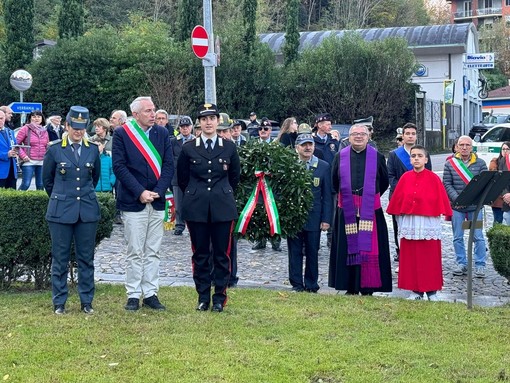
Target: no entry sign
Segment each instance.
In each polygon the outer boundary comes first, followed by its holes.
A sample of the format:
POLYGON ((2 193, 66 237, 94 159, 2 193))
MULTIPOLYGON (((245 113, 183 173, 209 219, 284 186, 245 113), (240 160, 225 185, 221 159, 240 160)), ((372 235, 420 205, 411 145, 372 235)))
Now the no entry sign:
POLYGON ((192 45, 192 49, 194 53, 198 58, 203 59, 207 55, 209 48, 209 41, 208 34, 205 28, 200 25, 196 25, 192 31, 191 35, 192 45))

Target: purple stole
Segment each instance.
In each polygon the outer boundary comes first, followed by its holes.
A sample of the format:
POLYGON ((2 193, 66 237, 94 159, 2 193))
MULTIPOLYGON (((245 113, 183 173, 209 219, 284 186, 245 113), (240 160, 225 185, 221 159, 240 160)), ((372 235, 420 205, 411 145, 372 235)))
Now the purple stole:
POLYGON ((376 150, 367 145, 363 189, 363 196, 353 195, 351 181, 351 146, 342 149, 339 155, 340 164, 339 168, 340 190, 338 198, 338 206, 343 208, 348 251, 347 258, 347 266, 361 265, 361 287, 380 287, 381 283, 378 259, 378 250, 377 231, 375 219, 375 209, 380 207, 379 194, 376 195, 376 181, 378 165, 376 150), (356 217, 359 216, 359 224, 356 217))

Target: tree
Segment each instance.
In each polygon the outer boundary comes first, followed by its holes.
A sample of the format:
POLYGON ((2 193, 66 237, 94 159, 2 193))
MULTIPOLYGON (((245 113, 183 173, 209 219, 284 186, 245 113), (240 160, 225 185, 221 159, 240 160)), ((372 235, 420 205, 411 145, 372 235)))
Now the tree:
POLYGON ((413 100, 410 96, 414 88, 411 79, 415 63, 414 55, 409 51, 406 40, 390 38, 380 41, 367 42, 354 32, 341 38, 331 37, 323 42, 320 46, 302 53, 299 60, 286 71, 282 91, 286 96, 286 114, 305 119, 319 112, 330 112, 339 123, 349 123, 361 116, 374 115, 377 125, 388 129, 388 134, 396 126, 400 126, 413 100), (316 65, 319 60, 322 65, 316 65), (321 60, 325 56, 328 60, 321 60))
POLYGON ((257 0, 243 0, 243 20, 245 31, 245 35, 244 39, 245 43, 245 51, 246 55, 250 56, 253 51, 255 42, 257 38, 256 33, 257 2, 257 0))
POLYGON ((62 38, 76 38, 84 34, 84 10, 82 0, 62 0, 62 6, 60 9, 58 21, 59 37, 62 38))
POLYGON ((33 58, 34 39, 33 26, 33 16, 34 0, 4 0, 4 18, 6 34, 6 39, 4 48, 4 52, 6 63, 6 68, 9 74, 16 69, 26 68, 33 58))
POLYGON ((287 16, 286 25, 285 44, 283 48, 283 52, 285 61, 285 66, 296 60, 298 56, 298 52, 300 36, 298 28, 299 16, 299 0, 287 0, 287 16))
POLYGON ((202 24, 198 21, 201 19, 202 1, 200 0, 180 0, 179 6, 178 13, 179 11, 178 28, 176 36, 178 40, 184 42, 189 41, 191 37, 191 33, 195 25, 202 24))
POLYGON ((451 6, 448 2, 441 0, 425 0, 425 7, 429 17, 431 23, 435 25, 441 25, 450 23, 451 11, 451 6))
POLYGON ((480 31, 480 37, 479 39, 481 52, 495 52, 495 64, 499 71, 504 74, 508 78, 510 78, 510 29, 505 22, 495 22, 489 26, 491 27, 481 28, 480 31))

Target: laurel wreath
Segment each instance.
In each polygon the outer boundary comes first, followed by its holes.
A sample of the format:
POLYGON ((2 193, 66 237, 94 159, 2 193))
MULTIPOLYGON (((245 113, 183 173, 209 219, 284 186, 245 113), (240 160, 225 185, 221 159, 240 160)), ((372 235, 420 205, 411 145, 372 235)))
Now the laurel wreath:
MULTIPOLYGON (((241 212, 245 206, 257 182, 255 171, 262 171, 270 174, 265 176, 270 184, 274 194, 280 220, 281 234, 272 238, 284 237, 292 237, 302 230, 306 222, 313 203, 312 186, 312 171, 306 169, 304 165, 298 161, 297 153, 293 150, 276 143, 262 143, 252 140, 238 149, 241 162, 241 169, 240 182, 236 191, 236 200, 238 211, 241 212)), ((237 235, 251 241, 270 240, 270 232, 268 216, 260 197, 244 237, 239 232, 237 235)))

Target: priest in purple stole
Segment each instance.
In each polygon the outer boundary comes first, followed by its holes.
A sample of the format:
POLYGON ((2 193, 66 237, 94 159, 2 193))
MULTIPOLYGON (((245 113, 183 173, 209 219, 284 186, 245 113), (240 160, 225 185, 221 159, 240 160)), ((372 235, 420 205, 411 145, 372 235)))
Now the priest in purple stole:
POLYGON ((380 197, 389 187, 388 173, 384 156, 368 145, 369 137, 367 127, 363 125, 354 125, 350 128, 349 137, 350 145, 340 151, 336 156, 332 165, 332 182, 334 190, 338 193, 337 206, 337 212, 333 229, 333 242, 331 248, 328 286, 340 290, 346 290, 348 294, 355 294, 370 295, 374 292, 392 292, 392 281, 388 234, 387 227, 383 211, 381 207, 380 197))

